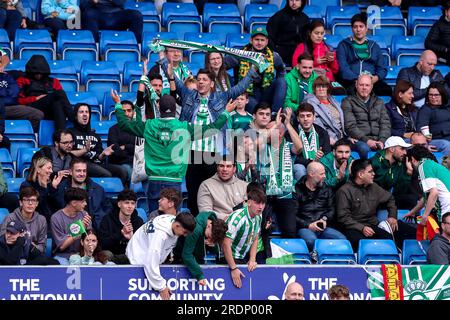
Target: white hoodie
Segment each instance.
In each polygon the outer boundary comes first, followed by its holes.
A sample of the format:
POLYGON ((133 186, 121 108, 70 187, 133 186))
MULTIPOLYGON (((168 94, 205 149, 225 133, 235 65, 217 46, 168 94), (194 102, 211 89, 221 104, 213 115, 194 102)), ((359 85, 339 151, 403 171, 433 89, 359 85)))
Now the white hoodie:
POLYGON ((126 254, 132 265, 143 265, 146 276, 151 286, 155 290, 160 291, 166 287, 166 280, 161 276, 159 267, 165 260, 175 246, 178 238, 172 231, 172 225, 175 219, 173 215, 164 214, 154 218, 154 220, 143 225, 134 233, 127 246, 126 250, 126 254))

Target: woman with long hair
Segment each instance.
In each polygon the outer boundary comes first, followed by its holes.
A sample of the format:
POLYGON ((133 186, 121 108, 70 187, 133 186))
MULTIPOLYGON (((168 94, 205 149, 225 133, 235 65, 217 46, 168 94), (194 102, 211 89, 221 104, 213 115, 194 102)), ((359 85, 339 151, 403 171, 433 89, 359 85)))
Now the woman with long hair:
POLYGON ((432 82, 426 92, 425 103, 418 112, 416 128, 426 136, 429 141, 429 144, 436 147, 439 152, 443 152, 447 156, 450 152, 450 108, 448 94, 443 83, 437 82, 432 82))
POLYGON ((228 91, 231 87, 230 81, 225 66, 223 59, 223 55, 218 52, 212 52, 205 55, 205 69, 215 74, 216 79, 215 80, 215 90, 219 92, 224 91, 228 91))
POLYGON ((324 23, 320 20, 313 20, 309 26, 307 37, 305 42, 299 44, 295 50, 292 59, 292 65, 295 66, 298 58, 302 53, 307 52, 314 57, 314 66, 316 69, 322 69, 328 79, 333 82, 339 70, 338 60, 337 62, 336 53, 324 42, 325 28, 324 23))
POLYGON ((81 235, 81 243, 79 253, 71 255, 69 259, 69 265, 82 265, 105 264, 115 264, 107 260, 108 256, 101 248, 99 244, 97 235, 93 229, 87 231, 81 235))
POLYGON ((56 202, 54 198, 58 186, 62 179, 68 174, 66 170, 62 170, 51 179, 52 175, 52 161, 46 157, 35 157, 32 162, 29 172, 25 181, 21 184, 21 188, 29 185, 39 192, 39 204, 35 211, 46 217, 48 226, 50 224, 50 217, 56 210, 56 202))
POLYGON ((417 131, 416 126, 417 110, 413 102, 414 95, 413 93, 414 87, 410 82, 403 80, 399 80, 395 86, 394 93, 390 102, 385 105, 391 121, 391 135, 409 139, 413 133, 417 131))

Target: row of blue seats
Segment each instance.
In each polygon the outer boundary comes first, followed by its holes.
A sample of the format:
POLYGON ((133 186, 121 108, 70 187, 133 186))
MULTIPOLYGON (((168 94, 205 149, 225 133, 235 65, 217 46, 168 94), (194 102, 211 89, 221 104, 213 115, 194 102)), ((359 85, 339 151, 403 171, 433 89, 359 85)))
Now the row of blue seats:
MULTIPOLYGON (((401 256, 398 252, 397 248, 393 240, 377 239, 368 239, 360 240, 357 254, 355 254, 349 241, 341 239, 316 239, 314 246, 314 250, 317 254, 317 264, 359 264, 363 265, 382 264, 401 264, 405 265, 416 264, 426 264, 426 256, 429 246, 429 241, 404 240, 401 256)), ((299 238, 293 239, 272 238, 270 241, 293 255, 294 264, 311 264, 312 262, 310 254, 305 241, 299 238)))

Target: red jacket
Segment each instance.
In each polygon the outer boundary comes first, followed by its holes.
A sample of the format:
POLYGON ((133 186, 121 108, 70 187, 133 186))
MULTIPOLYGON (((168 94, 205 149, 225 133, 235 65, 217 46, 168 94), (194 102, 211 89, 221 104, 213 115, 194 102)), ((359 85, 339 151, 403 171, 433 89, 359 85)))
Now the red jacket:
MULTIPOLYGON (((336 56, 336 52, 334 52, 334 61, 328 63, 318 64, 317 59, 325 55, 330 50, 326 44, 323 41, 319 44, 313 44, 314 67, 317 68, 325 69, 327 78, 331 81, 335 81, 334 76, 338 73, 339 69, 338 62, 336 56)), ((301 42, 296 48, 293 55, 292 62, 292 66, 297 65, 297 60, 300 55, 304 53, 305 49, 305 44, 301 42)))
MULTIPOLYGON (((23 105, 28 105, 36 101, 39 95, 31 95, 33 94, 30 90, 31 80, 23 76, 17 79, 16 81, 20 90, 18 98, 18 104, 23 105)), ((44 86, 48 86, 49 91, 58 91, 63 89, 58 79, 54 78, 49 78, 49 83, 42 85, 44 86), (51 82, 51 88, 50 85, 50 80, 51 82)), ((43 91, 41 94, 45 94, 43 91)))

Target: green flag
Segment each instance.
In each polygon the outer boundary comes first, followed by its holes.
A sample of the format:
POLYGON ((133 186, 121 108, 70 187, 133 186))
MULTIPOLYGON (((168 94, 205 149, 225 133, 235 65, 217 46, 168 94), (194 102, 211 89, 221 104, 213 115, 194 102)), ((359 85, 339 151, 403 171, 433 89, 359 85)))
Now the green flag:
POLYGON ((70 236, 75 237, 80 236, 84 233, 86 233, 86 230, 82 220, 80 219, 70 224, 69 225, 69 232, 70 236))
POLYGON ((272 253, 272 257, 266 259, 266 264, 271 265, 290 264, 294 264, 294 255, 277 245, 271 242, 270 244, 272 253))

